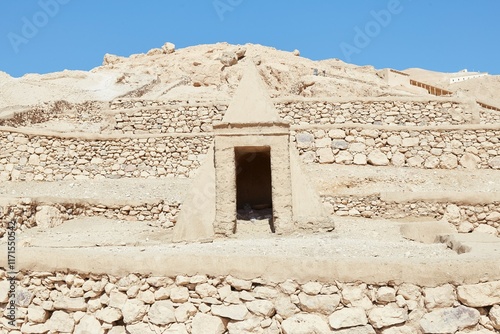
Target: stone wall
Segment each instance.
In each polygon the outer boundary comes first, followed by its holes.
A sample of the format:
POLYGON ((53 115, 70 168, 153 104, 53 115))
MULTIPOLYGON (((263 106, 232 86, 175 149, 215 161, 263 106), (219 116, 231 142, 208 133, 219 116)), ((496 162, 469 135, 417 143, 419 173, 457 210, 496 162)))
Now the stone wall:
POLYGON ((294 139, 304 162, 308 162, 365 165, 369 164, 378 166, 393 165, 391 166, 437 169, 477 168, 486 169, 491 168, 500 169, 500 130, 479 129, 475 130, 449 129, 423 130, 391 130, 352 128, 325 129, 297 130, 294 139))
POLYGON ((110 219, 117 219, 131 221, 150 221, 152 226, 167 228, 173 227, 176 222, 180 207, 180 203, 176 202, 172 203, 167 203, 163 200, 139 204, 106 204, 102 201, 98 204, 94 204, 82 201, 74 202, 67 200, 63 202, 46 204, 37 202, 36 199, 25 198, 17 202, 19 203, 0 206, 0 239, 6 232, 9 222, 16 222, 17 231, 21 232, 33 227, 40 226, 47 228, 60 224, 67 220, 82 217, 92 217, 97 216, 110 219))
POLYGON ((0 322, 0 334, 36 333, 149 334, 161 333, 182 334, 228 334, 259 333, 265 334, 344 333, 380 333, 384 334, 411 333, 475 333, 494 334, 500 327, 500 281, 496 281, 467 285, 446 284, 433 287, 421 287, 411 284, 382 283, 377 285, 337 282, 297 282, 291 279, 276 283, 260 279, 243 280, 231 276, 209 277, 204 275, 168 277, 151 277, 132 274, 122 277, 103 275, 55 272, 23 272, 18 274, 16 327, 11 327, 8 323, 9 312, 7 308, 9 286, 4 269, 0 271, 0 307, 5 310, 0 322))
POLYGON ((453 203, 449 203, 426 201, 416 201, 401 203, 387 202, 382 200, 378 194, 364 197, 353 196, 335 197, 328 196, 323 199, 332 214, 339 216, 343 216, 373 218, 377 217, 389 219, 397 219, 409 217, 426 217, 439 220, 444 218, 446 211, 452 209, 459 211, 459 218, 452 222, 456 225, 458 232, 468 233, 475 230, 500 236, 500 202, 488 203, 477 205, 457 205, 453 203))
POLYGON ((500 124, 500 112, 497 111, 493 111, 486 109, 483 108, 480 114, 481 122, 481 124, 500 124))
POLYGON ((206 152, 212 141, 212 137, 179 137, 167 136, 151 138, 132 138, 126 137, 85 139, 81 138, 68 138, 44 135, 29 135, 5 131, 0 133, 0 180, 43 181, 102 178, 143 177, 189 176, 190 172, 199 167, 201 158, 206 152))
MULTIPOLYGON (((471 123, 472 114, 468 112, 467 106, 457 102, 437 101, 420 102, 416 101, 369 101, 339 102, 315 102, 311 101, 303 102, 291 101, 289 102, 277 102, 276 107, 283 119, 293 125, 322 124, 342 124, 349 123, 383 125, 425 126, 442 125, 455 125, 471 123)), ((176 105, 163 105, 159 102, 152 103, 142 102, 136 102, 133 109, 115 111, 111 112, 112 123, 110 127, 112 133, 189 133, 212 132, 212 122, 221 120, 227 108, 227 104, 216 104, 190 105, 186 104, 176 105)))

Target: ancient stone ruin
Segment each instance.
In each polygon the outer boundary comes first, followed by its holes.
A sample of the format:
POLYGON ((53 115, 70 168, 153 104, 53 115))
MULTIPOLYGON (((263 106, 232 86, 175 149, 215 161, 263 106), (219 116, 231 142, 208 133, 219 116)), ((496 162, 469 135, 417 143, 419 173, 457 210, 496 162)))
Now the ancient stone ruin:
POLYGON ((326 213, 319 197, 312 188, 307 187, 308 183, 303 175, 296 150, 290 143, 290 124, 280 119, 255 67, 252 63, 246 71, 241 83, 221 122, 214 123, 214 145, 209 148, 208 157, 201 169, 198 180, 193 183, 191 200, 186 202, 174 230, 175 241, 190 240, 206 240, 218 235, 227 236, 237 232, 237 215, 251 215, 255 212, 268 212, 269 228, 272 233, 289 234, 300 229, 334 230, 334 224, 326 213))
POLYGON ((102 66, 90 72, 66 72, 15 79, 0 75, 0 83, 18 89, 23 99, 0 100, 0 333, 185 334, 302 334, 306 333, 377 334, 491 334, 500 332, 500 113, 496 101, 464 94, 464 84, 494 85, 494 75, 440 87, 441 77, 429 83, 411 71, 377 70, 332 60, 315 62, 292 53, 255 45, 233 46, 223 43, 176 50, 172 45, 128 58, 107 55, 102 66), (51 99, 36 102, 37 92, 51 90, 51 99), (8 257, 9 237, 15 241, 15 257, 8 257), (96 82, 108 88, 96 90, 96 82), (54 99, 59 89, 65 94, 54 99))

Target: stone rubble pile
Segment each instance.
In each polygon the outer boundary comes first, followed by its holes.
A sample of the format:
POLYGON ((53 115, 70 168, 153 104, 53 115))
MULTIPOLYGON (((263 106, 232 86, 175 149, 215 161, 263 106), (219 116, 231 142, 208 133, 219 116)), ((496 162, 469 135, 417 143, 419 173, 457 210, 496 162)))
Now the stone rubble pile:
MULTIPOLYGON (((500 329, 500 281, 466 285, 446 284, 434 287, 420 287, 411 283, 370 285, 359 283, 335 283, 311 282, 300 284, 292 280, 276 283, 259 279, 243 280, 231 276, 217 277, 197 276, 158 277, 130 274, 124 277, 43 272, 20 273, 17 306, 17 328, 10 327, 5 316, 0 319, 0 333, 22 333, 41 334, 45 333, 142 334, 166 333, 217 334, 272 333, 296 334, 313 333, 406 334, 413 333, 493 334, 500 329)), ((8 300, 8 282, 3 279, 0 285, 0 306, 5 307, 8 300)), ((5 278, 5 271, 1 270, 0 277, 5 278)))

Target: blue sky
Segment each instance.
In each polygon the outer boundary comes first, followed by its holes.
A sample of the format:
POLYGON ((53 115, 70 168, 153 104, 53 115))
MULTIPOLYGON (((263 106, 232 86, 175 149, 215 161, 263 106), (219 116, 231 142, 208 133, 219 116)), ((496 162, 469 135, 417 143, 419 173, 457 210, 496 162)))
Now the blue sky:
POLYGON ((464 69, 500 74, 500 18, 500 0, 289 0, 285 1, 255 0, 147 0, 141 1, 109 0, 4 0, 0 2, 0 70, 17 77, 27 73, 44 73, 70 69, 88 70, 101 64, 105 52, 125 56, 135 53, 143 53, 154 47, 160 47, 167 41, 173 42, 178 48, 225 41, 234 44, 256 43, 290 51, 298 48, 304 57, 315 59, 339 58, 360 65, 372 65, 378 68, 390 67, 398 69, 417 67, 446 72, 453 72, 464 69))

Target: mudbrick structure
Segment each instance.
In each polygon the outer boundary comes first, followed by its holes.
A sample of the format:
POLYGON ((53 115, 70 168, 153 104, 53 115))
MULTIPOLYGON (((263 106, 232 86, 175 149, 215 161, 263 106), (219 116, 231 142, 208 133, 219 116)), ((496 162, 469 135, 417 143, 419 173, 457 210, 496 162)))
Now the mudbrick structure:
POLYGON ((349 333, 358 334, 469 333, 486 334, 500 331, 500 113, 452 96, 394 96, 341 98, 269 97, 262 67, 235 55, 236 63, 224 66, 243 66, 247 69, 232 100, 119 98, 108 102, 89 101, 84 103, 54 102, 18 110, 0 120, 0 288, 0 333, 145 333, 236 334, 240 333, 297 334, 349 333), (9 235, 16 236, 15 262, 7 257, 9 235), (76 125, 66 131, 43 126, 50 123, 76 125))

